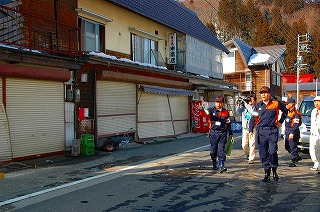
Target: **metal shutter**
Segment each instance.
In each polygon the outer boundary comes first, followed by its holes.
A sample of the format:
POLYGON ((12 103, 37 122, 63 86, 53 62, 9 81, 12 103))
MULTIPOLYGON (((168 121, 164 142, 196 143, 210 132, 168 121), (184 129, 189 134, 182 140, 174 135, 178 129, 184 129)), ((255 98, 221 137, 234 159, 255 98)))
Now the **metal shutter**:
POLYGON ((2 98, 2 80, 0 80, 0 103, 0 139, 0 162, 4 161, 8 161, 12 159, 11 156, 11 144, 9 130, 8 122, 6 113, 5 109, 3 105, 2 98))
POLYGON ((52 152, 63 151, 65 148, 64 117, 64 100, 63 83, 59 82, 35 80, 10 78, 7 78, 7 113, 9 124, 11 139, 13 158, 49 153, 52 152))
POLYGON ((188 96, 170 96, 169 94, 170 108, 171 108, 173 121, 175 133, 176 135, 188 132, 189 114, 189 109, 188 96))
POLYGON ((173 127, 167 95, 162 95, 151 93, 147 93, 139 90, 138 116, 138 135, 140 139, 150 138, 157 137, 162 137, 170 135, 174 135, 173 127))
POLYGON ((119 82, 107 81, 97 81, 97 117, 98 137, 102 137, 107 136, 111 134, 128 131, 127 130, 132 127, 135 130, 136 118, 136 84, 132 83, 119 82))

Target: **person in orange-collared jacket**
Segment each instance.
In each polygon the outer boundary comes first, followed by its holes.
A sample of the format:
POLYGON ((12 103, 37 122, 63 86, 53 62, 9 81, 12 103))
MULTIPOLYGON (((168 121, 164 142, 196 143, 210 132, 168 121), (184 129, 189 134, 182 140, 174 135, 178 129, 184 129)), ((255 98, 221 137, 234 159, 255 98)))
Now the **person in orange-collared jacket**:
POLYGON ((261 97, 262 101, 258 102, 254 107, 253 113, 249 123, 249 130, 250 136, 253 136, 253 129, 256 125, 256 138, 259 145, 259 153, 261 162, 264 169, 265 173, 264 177, 262 181, 265 182, 270 181, 271 168, 273 172, 273 177, 274 181, 278 181, 279 178, 277 173, 278 161, 278 153, 277 155, 278 147, 278 135, 279 131, 278 126, 280 128, 287 115, 287 109, 283 103, 277 100, 271 100, 271 91, 269 87, 263 86, 260 90, 261 97), (278 122, 278 116, 280 109, 282 112, 281 117, 278 122))
POLYGON ((229 117, 229 112, 223 108, 224 101, 224 97, 218 96, 215 100, 215 107, 205 110, 210 116, 210 120, 211 126, 209 131, 210 145, 211 145, 210 154, 212 160, 213 166, 213 170, 218 170, 217 163, 217 159, 218 157, 220 173, 227 171, 224 165, 226 160, 226 155, 225 148, 227 140, 227 133, 229 133, 229 136, 234 136, 231 129, 231 125, 229 117))
POLYGON ((302 119, 300 112, 295 108, 295 100, 290 98, 289 97, 286 103, 286 107, 288 110, 288 115, 286 119, 285 120, 285 148, 291 155, 291 157, 292 163, 288 164, 289 167, 296 167, 296 163, 303 159, 299 156, 298 152, 298 148, 297 145, 300 138, 300 132, 299 127, 302 123, 301 119, 302 119))

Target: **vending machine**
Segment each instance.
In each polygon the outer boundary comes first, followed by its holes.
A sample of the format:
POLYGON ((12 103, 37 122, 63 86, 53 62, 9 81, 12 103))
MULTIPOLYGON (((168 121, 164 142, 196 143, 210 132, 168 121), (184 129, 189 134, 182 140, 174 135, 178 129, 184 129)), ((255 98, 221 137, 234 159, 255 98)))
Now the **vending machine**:
POLYGON ((191 120, 192 132, 195 133, 205 133, 209 131, 210 125, 210 116, 207 114, 206 114, 204 110, 199 109, 199 106, 203 107, 203 101, 192 101, 191 104, 191 120))

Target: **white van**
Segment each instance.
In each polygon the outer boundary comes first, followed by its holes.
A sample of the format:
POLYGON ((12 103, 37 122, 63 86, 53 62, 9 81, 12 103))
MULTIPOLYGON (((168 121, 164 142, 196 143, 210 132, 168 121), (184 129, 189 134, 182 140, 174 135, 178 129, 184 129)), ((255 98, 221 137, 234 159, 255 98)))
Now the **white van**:
POLYGON ((298 144, 298 148, 301 150, 309 150, 310 129, 311 123, 310 116, 311 118, 311 111, 315 108, 314 103, 313 101, 315 97, 305 97, 302 101, 299 107, 299 110, 302 116, 302 123, 300 127, 300 133, 301 137, 298 144))

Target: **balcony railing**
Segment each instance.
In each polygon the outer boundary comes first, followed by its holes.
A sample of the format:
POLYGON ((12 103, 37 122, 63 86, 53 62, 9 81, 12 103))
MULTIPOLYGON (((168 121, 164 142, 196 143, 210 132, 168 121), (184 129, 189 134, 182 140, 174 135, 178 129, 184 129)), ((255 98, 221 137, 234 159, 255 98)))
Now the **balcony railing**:
POLYGON ((237 86, 238 90, 240 90, 244 92, 248 92, 251 91, 255 92, 256 90, 256 85, 254 83, 250 82, 235 82, 235 83, 237 86))
POLYGON ((49 20, 11 8, 0 5, 0 43, 9 46, 14 47, 28 51, 36 51, 44 54, 48 54, 60 56, 79 57, 81 56, 81 32, 80 28, 50 20, 49 20))

